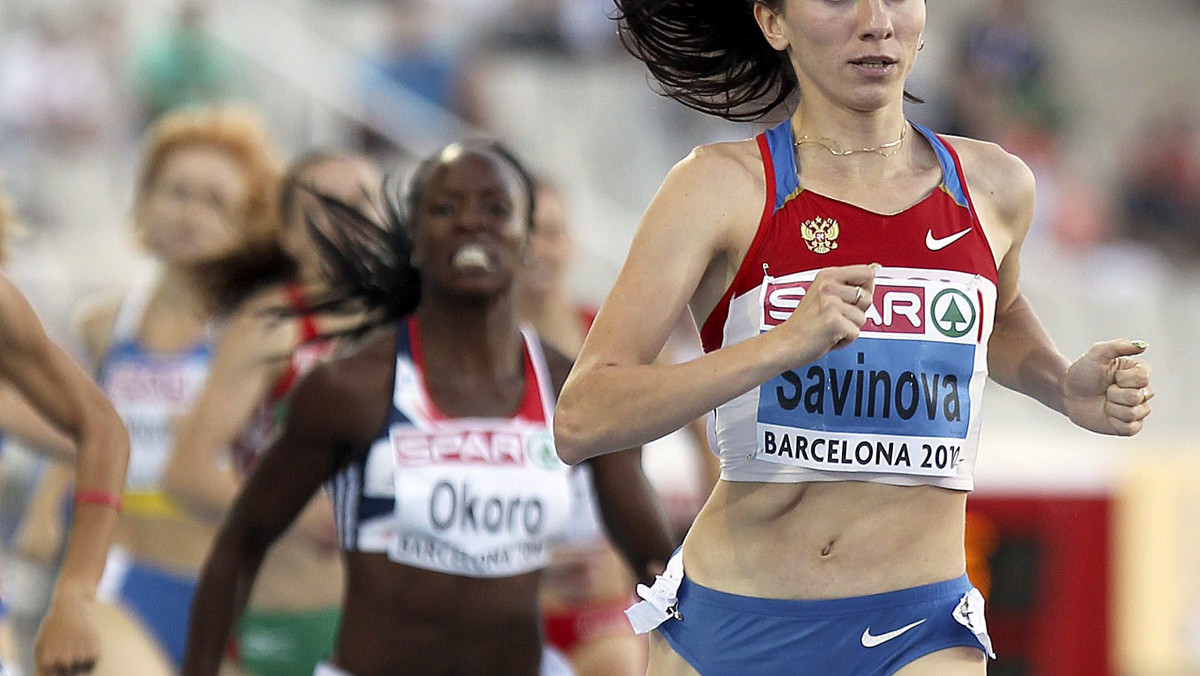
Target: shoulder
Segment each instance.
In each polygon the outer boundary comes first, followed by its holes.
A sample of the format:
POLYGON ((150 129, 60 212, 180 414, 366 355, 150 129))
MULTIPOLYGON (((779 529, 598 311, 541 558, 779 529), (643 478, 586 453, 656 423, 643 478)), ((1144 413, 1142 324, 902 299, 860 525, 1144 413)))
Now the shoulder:
POLYGON ((998 215, 1004 223, 1027 229, 1032 215, 1035 186, 1034 175, 1023 160, 994 143, 960 137, 947 137, 959 157, 967 183, 973 199, 977 202, 983 201, 988 209, 998 215))
POLYGON ((692 240, 706 239, 719 248, 727 245, 730 231, 748 222, 757 223, 762 213, 766 192, 766 183, 762 160, 755 141, 751 140, 716 143, 697 147, 671 169, 647 211, 649 222, 667 227, 672 235, 682 228, 692 240))
POLYGON ((374 329, 356 340, 340 342, 335 356, 321 363, 325 385, 349 396, 353 396, 352 391, 361 391, 371 398, 382 393, 384 403, 390 401, 396 362, 396 324, 390 323, 374 329))
POLYGON ((352 345, 344 346, 337 355, 314 366, 295 387, 289 406, 290 428, 335 437, 354 446, 370 444, 386 418, 394 375, 395 330, 392 325, 374 331, 352 345))
POLYGON ((751 195, 756 192, 761 192, 765 186, 763 164, 757 143, 753 138, 739 141, 714 143, 698 146, 672 168, 670 176, 686 182, 720 187, 723 192, 741 193, 751 195))
POLYGON ((93 368, 98 368, 110 346, 114 329, 123 301, 121 296, 102 295, 86 299, 79 305, 75 315, 75 322, 78 343, 84 352, 81 358, 87 360, 93 368))
POLYGON ((77 313, 76 323, 80 338, 90 357, 97 362, 107 350, 122 302, 120 297, 105 296, 101 298, 94 298, 84 301, 77 313))

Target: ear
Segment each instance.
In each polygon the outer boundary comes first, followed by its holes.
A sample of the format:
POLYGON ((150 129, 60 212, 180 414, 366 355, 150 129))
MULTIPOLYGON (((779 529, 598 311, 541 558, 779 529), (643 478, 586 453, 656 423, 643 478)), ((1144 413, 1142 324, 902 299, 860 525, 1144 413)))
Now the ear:
POLYGON ((761 2, 754 2, 753 9, 755 18, 765 38, 770 46, 777 51, 786 51, 790 46, 790 41, 786 35, 782 15, 778 14, 761 2))

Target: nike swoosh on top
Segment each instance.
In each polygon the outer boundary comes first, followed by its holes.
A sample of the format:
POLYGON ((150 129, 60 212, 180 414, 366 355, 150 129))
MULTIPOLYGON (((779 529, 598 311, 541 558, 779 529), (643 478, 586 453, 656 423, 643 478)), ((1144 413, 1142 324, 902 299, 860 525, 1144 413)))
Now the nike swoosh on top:
POLYGON ((908 631, 925 622, 925 618, 895 630, 881 634, 876 636, 871 634, 869 627, 864 630, 861 639, 861 644, 866 648, 872 648, 898 637, 908 631))
POLYGON ((974 227, 970 227, 966 229, 943 238, 935 238, 931 230, 927 231, 926 241, 927 248, 932 251, 936 251, 945 248, 959 239, 971 231, 974 227))

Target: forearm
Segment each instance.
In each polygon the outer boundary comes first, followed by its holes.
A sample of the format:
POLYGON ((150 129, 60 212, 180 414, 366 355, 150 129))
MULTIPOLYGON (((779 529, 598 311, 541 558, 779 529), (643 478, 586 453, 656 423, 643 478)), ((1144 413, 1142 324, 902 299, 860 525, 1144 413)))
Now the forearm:
POLYGON ((655 492, 642 471, 640 450, 631 449, 591 459, 598 503, 609 537, 625 557, 639 581, 649 584, 663 568, 673 552, 675 544, 655 492))
POLYGON ((788 368, 772 331, 711 353, 689 362, 672 365, 606 365, 574 371, 567 382, 555 412, 555 439, 558 452, 565 462, 574 463, 619 449, 637 447, 683 427, 720 405, 755 388, 788 368))
POLYGON ((256 543, 237 528, 225 527, 220 533, 199 579, 191 611, 187 647, 181 676, 214 676, 218 673, 234 624, 244 611, 265 552, 267 547, 256 543))
POLYGON ((90 503, 82 503, 75 506, 68 544, 61 569, 55 585, 55 596, 69 594, 89 599, 94 598, 104 567, 118 519, 118 511, 108 506, 90 503))
MULTIPOLYGON (((79 452, 75 468, 75 488, 78 493, 106 494, 115 498, 122 494, 129 451, 129 442, 125 430, 115 412, 102 400, 90 403, 88 410, 97 412, 85 416, 78 439, 79 452)), ((56 593, 70 590, 82 593, 87 598, 93 597, 103 571, 106 557, 117 522, 117 510, 111 506, 88 501, 77 503, 63 565, 56 586, 56 593)))
POLYGON ((997 316, 989 345, 988 365, 992 379, 1006 387, 1031 397, 1058 412, 1065 413, 1063 380, 1070 363, 1058 350, 1023 295, 1019 295, 1008 307, 997 316))
POLYGON ((210 466, 198 467, 171 463, 165 475, 163 484, 166 492, 192 515, 213 523, 220 523, 226 516, 237 497, 241 485, 232 467, 219 467, 214 460, 210 466))
POLYGON ((10 388, 0 385, 0 429, 16 438, 36 451, 44 451, 58 459, 73 460, 75 453, 75 446, 70 436, 57 429, 47 421, 27 402, 10 388))

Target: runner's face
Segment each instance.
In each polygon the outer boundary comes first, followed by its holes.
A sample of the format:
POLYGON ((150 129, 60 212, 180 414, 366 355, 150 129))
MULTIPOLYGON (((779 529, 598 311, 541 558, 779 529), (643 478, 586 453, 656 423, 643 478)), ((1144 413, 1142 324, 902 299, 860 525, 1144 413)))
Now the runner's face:
POLYGON ((913 66, 925 21, 925 0, 788 0, 774 20, 768 19, 764 29, 771 44, 777 49, 791 49, 790 57, 798 78, 802 97, 818 95, 855 110, 870 111, 902 100, 904 83, 913 66))
POLYGON ((147 191, 141 211, 139 227, 149 248, 168 265, 188 266, 230 253, 245 241, 243 223, 249 197, 248 181, 245 173, 235 159, 219 149, 198 146, 176 149, 164 161, 147 191))
MULTIPOLYGON (((377 217, 382 213, 381 197, 382 175, 377 167, 365 159, 349 157, 337 157, 321 161, 303 170, 298 182, 300 186, 334 198, 368 216, 377 217)), ((322 259, 305 221, 305 210, 314 205, 314 199, 304 190, 295 190, 291 198, 295 201, 291 219, 282 235, 282 245, 289 255, 300 265, 302 279, 312 279, 321 273, 322 259)))
POLYGON ((519 174, 507 161, 487 151, 466 149, 456 145, 443 152, 442 164, 431 173, 418 205, 414 237, 414 257, 421 271, 423 289, 433 292, 440 290, 454 296, 490 297, 508 290, 525 251, 528 232, 527 219, 528 201, 519 174))

